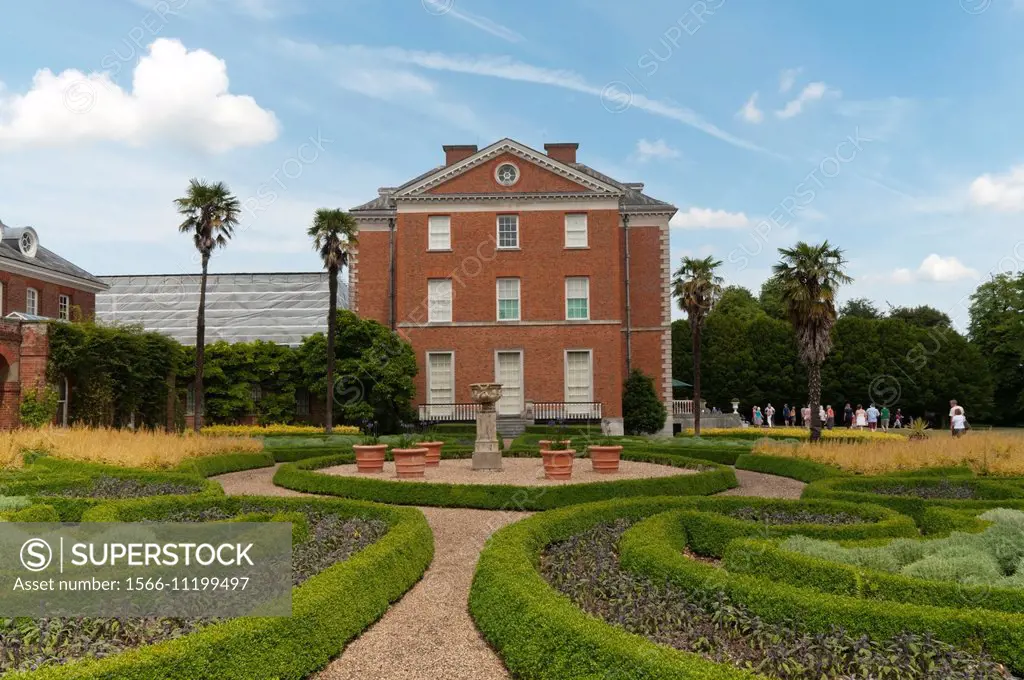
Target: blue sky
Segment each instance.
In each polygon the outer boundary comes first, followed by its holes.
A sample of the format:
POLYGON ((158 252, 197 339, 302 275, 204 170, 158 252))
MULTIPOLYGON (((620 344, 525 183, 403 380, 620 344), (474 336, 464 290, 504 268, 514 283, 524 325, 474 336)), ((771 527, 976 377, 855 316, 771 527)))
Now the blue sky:
POLYGON ((97 274, 194 272, 198 268, 190 240, 177 234, 172 202, 193 175, 227 182, 247 207, 240 233, 212 264, 213 271, 281 271, 319 268, 303 231, 317 206, 350 207, 441 162, 443 144, 486 143, 508 136, 540 149, 548 141, 577 141, 580 160, 624 181, 645 181, 648 193, 680 207, 672 232, 673 257, 712 254, 723 260, 725 280, 758 289, 781 246, 827 238, 845 249, 855 281, 842 297, 867 296, 883 304, 932 304, 967 322, 961 302, 990 272, 1021 269, 1024 208, 1024 91, 1019 84, 1024 58, 1024 4, 1019 0, 808 2, 743 0, 502 2, 489 0, 106 0, 101 3, 37 0, 30 3, 4 2, 0 41, 0 216, 9 226, 34 225, 43 243, 97 274))

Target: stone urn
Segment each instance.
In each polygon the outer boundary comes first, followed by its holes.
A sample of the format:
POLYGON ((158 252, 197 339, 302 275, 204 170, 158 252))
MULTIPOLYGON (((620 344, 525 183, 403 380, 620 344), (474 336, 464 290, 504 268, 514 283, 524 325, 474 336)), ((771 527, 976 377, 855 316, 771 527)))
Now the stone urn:
POLYGON ((730 402, 733 408, 733 412, 734 414, 738 414, 739 413, 738 409, 740 403, 738 399, 734 399, 730 402))
POLYGON ((476 418, 476 438, 472 462, 472 470, 502 470, 501 452, 497 436, 495 403, 502 397, 502 385, 498 383, 477 383, 470 385, 472 400, 480 406, 476 418))
POLYGON ((438 467, 441 459, 441 452, 444 442, 442 441, 427 441, 418 443, 420 447, 425 448, 427 452, 425 462, 426 466, 431 467, 438 467))
POLYGON ((424 478, 427 450, 426 448, 416 447, 417 448, 401 449, 397 448, 391 449, 395 464, 396 476, 403 479, 414 478, 424 478))
POLYGON ((622 448, 624 447, 616 445, 591 445, 588 450, 592 463, 592 467, 595 472, 605 474, 615 473, 619 470, 622 448))
POLYGON ((352 447, 355 454, 357 471, 361 473, 379 473, 383 471, 387 446, 386 444, 379 444, 375 445, 355 445, 352 447))

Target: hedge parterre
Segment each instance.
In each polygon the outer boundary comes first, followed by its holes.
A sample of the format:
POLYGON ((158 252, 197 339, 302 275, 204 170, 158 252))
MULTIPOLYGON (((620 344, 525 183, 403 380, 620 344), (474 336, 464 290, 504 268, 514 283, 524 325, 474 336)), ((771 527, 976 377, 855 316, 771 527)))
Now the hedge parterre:
MULTIPOLYGON (((385 610, 421 577, 433 556, 432 533, 419 510, 336 499, 193 497, 157 497, 99 504, 85 511, 84 521, 137 521, 156 520, 219 521, 235 518, 257 521, 256 517, 266 515, 268 521, 295 521, 298 512, 305 516, 308 540, 297 544, 292 576, 298 585, 293 594, 293 616, 285 618, 242 618, 225 621, 136 621, 121 637, 130 639, 134 648, 120 651, 125 645, 110 641, 116 630, 124 630, 125 623, 96 619, 38 623, 19 620, 11 625, 32 626, 50 643, 46 652, 50 661, 69 661, 61 665, 45 665, 37 670, 14 674, 10 677, 28 680, 165 680, 185 678, 192 680, 267 680, 287 678, 298 680, 324 667, 352 639, 383 614, 385 610), (105 658, 77 658, 91 653, 105 658)), ((22 658, 22 665, 35 666, 39 660, 22 658)), ((0 635, 15 633, 8 628, 0 628, 0 635)))
MULTIPOLYGON (((592 617, 554 590, 537 569, 547 547, 617 520, 636 521, 672 510, 677 525, 683 515, 704 515, 701 522, 694 522, 694 533, 703 532, 700 543, 714 550, 722 543, 720 535, 725 527, 739 536, 762 536, 766 525, 728 516, 743 507, 763 507, 775 510, 806 508, 801 502, 725 497, 712 499, 650 498, 622 499, 558 509, 521 521, 494 534, 481 556, 470 597, 470 610, 483 634, 502 657, 515 678, 569 680, 598 677, 735 679, 759 677, 744 670, 708 659, 702 655, 669 648, 592 617)), ((844 512, 861 516, 865 522, 853 526, 810 525, 768 526, 773 536, 811 527, 824 531, 845 530, 850 537, 902 536, 915 531, 911 521, 883 508, 827 503, 815 505, 813 512, 824 514, 844 512)), ((714 573, 722 571, 712 566, 700 565, 714 573)), ((675 553, 684 560, 680 547, 675 553)), ((653 581, 664 584, 664 577, 653 581)))

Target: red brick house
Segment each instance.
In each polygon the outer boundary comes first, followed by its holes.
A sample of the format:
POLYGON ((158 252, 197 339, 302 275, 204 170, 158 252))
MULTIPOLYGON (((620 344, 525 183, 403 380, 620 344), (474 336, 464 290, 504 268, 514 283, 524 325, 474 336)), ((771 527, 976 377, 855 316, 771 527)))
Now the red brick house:
MULTIPOLYGON (((13 228, 0 222, 0 430, 18 426, 21 394, 44 386, 49 351, 47 325, 51 319, 72 320, 92 317, 95 309, 95 294, 108 286, 89 273, 40 245, 38 235, 32 227, 13 228)), ((63 386, 57 386, 62 398, 67 397, 63 386)))
POLYGON ((380 188, 378 197, 352 210, 359 224, 359 242, 349 273, 350 307, 363 317, 371 317, 395 329, 413 345, 419 363, 416 390, 421 421, 472 419, 470 383, 496 381, 504 385, 497 411, 506 424, 560 419, 600 421, 607 432, 621 432, 621 392, 629 368, 638 368, 652 377, 671 414, 671 366, 669 221, 677 208, 643 193, 643 183, 622 183, 576 160, 578 143, 545 144, 545 154, 507 138, 480 150, 474 145, 444 146, 445 162, 396 188, 380 188))

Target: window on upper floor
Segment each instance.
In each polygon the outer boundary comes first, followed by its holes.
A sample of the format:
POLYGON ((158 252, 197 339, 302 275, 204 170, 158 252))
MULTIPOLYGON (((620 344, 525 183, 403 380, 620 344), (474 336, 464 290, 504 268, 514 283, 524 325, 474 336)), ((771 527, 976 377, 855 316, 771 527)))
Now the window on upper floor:
POLYGON ((451 250, 450 216, 430 216, 428 219, 428 250, 451 250))
POLYGON ((566 320, 589 320, 589 277, 567 277, 565 283, 566 307, 566 320))
POLYGON ((70 297, 66 295, 59 295, 58 300, 58 319, 67 321, 70 317, 70 297))
POLYGON ((499 278, 497 281, 497 321, 516 321, 520 320, 520 278, 499 278))
POLYGON ((584 248, 588 247, 587 215, 584 213, 565 214, 565 248, 584 248))
POLYGON ((499 215, 497 219, 497 232, 498 248, 509 249, 514 249, 519 248, 519 219, 517 215, 499 215))
POLYGON ((428 279, 428 322, 452 322, 452 280, 447 279, 428 279))
POLYGON ((26 288, 26 305, 25 310, 27 314, 38 315, 39 313, 39 302, 38 291, 33 288, 26 288))

